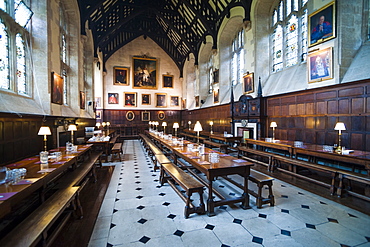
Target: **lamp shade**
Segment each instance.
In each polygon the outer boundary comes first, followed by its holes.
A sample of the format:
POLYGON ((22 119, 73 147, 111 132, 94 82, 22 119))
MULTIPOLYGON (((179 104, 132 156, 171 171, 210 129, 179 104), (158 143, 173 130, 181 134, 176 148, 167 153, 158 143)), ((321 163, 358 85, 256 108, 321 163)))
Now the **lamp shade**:
POLYGON ((272 128, 277 127, 277 123, 275 122, 271 122, 270 125, 270 127, 274 127, 272 128))
POLYGON ((39 130, 38 135, 51 135, 51 132, 49 127, 47 126, 41 126, 39 130))
POLYGON ((167 122, 163 122, 162 125, 164 127, 168 126, 167 125, 167 122))
POLYGON ((100 121, 99 123, 98 121, 96 124, 96 128, 97 126, 99 128, 101 125, 100 121))
POLYGON ((197 121, 194 127, 194 131, 202 131, 203 130, 201 125, 199 121, 197 121))
POLYGON ((191 121, 188 121, 189 126, 191 123, 191 121))
POLYGON ((105 127, 106 125, 106 123, 104 122, 102 122, 102 126, 105 127))
POLYGON ((178 127, 179 129, 179 125, 176 121, 173 125, 173 128, 177 129, 178 127))
POLYGON ((77 131, 77 126, 74 124, 70 124, 68 128, 68 131, 77 131))
POLYGON ((335 126, 334 130, 346 130, 345 124, 342 122, 337 122, 335 126))
POLYGON ((213 120, 212 122, 211 120, 209 124, 212 126, 213 126, 214 122, 213 124, 213 120))
POLYGON ((109 126, 111 125, 110 122, 107 122, 106 125, 109 126))

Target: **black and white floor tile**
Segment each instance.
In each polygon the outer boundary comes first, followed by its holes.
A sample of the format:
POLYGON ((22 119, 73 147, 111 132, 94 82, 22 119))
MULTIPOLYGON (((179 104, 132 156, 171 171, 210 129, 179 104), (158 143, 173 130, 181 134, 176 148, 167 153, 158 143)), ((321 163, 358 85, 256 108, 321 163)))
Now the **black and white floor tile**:
MULTIPOLYGON (((89 247, 132 246, 158 246, 162 247, 171 246, 223 246, 269 246, 277 247, 312 246, 316 247, 325 246, 353 246, 370 247, 370 217, 364 214, 278 180, 274 180, 273 191, 275 196, 276 206, 264 205, 262 209, 256 209, 254 198, 250 197, 252 209, 244 210, 236 206, 220 206, 215 211, 217 216, 211 217, 204 215, 191 214, 188 220, 184 218, 184 203, 169 185, 159 186, 159 171, 154 172, 153 165, 138 140, 129 140, 124 142, 124 162, 115 163, 115 169, 89 243, 89 247)), ((239 190, 219 179, 215 184, 225 194, 231 196, 238 196, 239 190)))

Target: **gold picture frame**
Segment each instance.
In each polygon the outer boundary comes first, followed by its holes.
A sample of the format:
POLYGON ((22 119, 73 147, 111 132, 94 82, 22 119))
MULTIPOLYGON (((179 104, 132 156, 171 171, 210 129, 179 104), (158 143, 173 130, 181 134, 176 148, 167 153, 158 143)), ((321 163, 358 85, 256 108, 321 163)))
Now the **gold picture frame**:
POLYGON ((116 85, 128 86, 129 84, 129 68, 125 67, 115 67, 113 68, 114 72, 114 79, 113 84, 116 85))
POLYGON ((136 107, 137 105, 137 99, 136 101, 137 97, 136 98, 137 94, 136 92, 135 92, 125 92, 124 95, 124 106, 131 107, 136 107))
POLYGON ((165 74, 167 75, 163 75, 163 86, 161 87, 166 88, 173 88, 173 75, 171 75, 165 74))
POLYGON ((170 96, 170 106, 179 106, 179 96, 170 96))
POLYGON ((254 73, 248 73, 243 76, 243 84, 244 94, 253 93, 254 91, 254 73))
POLYGON ((133 121, 135 117, 135 113, 132 111, 127 111, 126 114, 126 119, 129 121, 133 121))
POLYGON ((167 107, 167 101, 166 103, 167 98, 166 100, 167 94, 165 93, 158 93, 154 94, 156 95, 156 107, 167 107))
POLYGON ((144 105, 150 105, 151 103, 151 94, 141 94, 141 104, 144 105))
POLYGON ((308 43, 309 47, 325 42, 336 37, 335 11, 335 1, 334 1, 321 8, 309 15, 308 20, 308 43))
POLYGON ((137 57, 133 57, 133 88, 136 89, 157 89, 157 59, 153 58, 137 57))
POLYGON ((332 53, 332 47, 327 47, 329 48, 324 49, 311 53, 308 54, 307 62, 308 82, 310 83, 333 79, 333 74, 332 53))
POLYGON ((158 114, 158 119, 160 120, 164 120, 166 116, 164 111, 159 111, 158 114))
POLYGON ((51 95, 51 103, 62 105, 63 104, 64 92, 64 78, 55 72, 51 72, 51 86, 52 90, 51 95))
POLYGON ((142 111, 141 114, 142 121, 150 121, 150 112, 144 111, 142 111))

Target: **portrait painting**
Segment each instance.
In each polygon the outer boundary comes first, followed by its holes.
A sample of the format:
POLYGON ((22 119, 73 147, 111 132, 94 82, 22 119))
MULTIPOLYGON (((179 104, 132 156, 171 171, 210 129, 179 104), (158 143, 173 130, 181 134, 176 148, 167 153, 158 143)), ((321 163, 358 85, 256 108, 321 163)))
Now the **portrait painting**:
POLYGON ((166 101, 166 94, 164 93, 158 93, 154 94, 156 95, 156 107, 165 107, 167 106, 166 101))
POLYGON ((173 76, 171 75, 163 75, 163 88, 173 88, 173 76))
POLYGON ((182 108, 185 109, 186 109, 186 99, 182 99, 182 108))
POLYGON ((129 122, 130 121, 134 120, 135 116, 134 112, 132 111, 128 111, 126 114, 126 118, 129 122))
POLYGON ((141 104, 144 105, 150 105, 151 103, 151 94, 142 94, 142 99, 141 104))
POLYGON ((309 46, 313 46, 320 43, 324 42, 333 38, 335 38, 335 0, 329 4, 321 8, 309 15, 308 22, 308 42, 309 46))
POLYGON ((333 78, 332 61, 332 47, 331 47, 311 53, 308 56, 307 67, 308 65, 308 79, 309 83, 321 81, 331 79, 333 78))
POLYGON ((118 104, 119 102, 119 97, 118 93, 108 93, 108 104, 118 104))
POLYGON ((150 58, 133 57, 133 88, 142 89, 157 89, 157 74, 156 76, 157 68, 157 59, 151 58, 150 58))
POLYGON ((127 106, 136 107, 136 93, 129 92, 125 92, 124 95, 124 106, 127 106))
POLYGON ((95 114, 95 118, 97 119, 101 119, 102 115, 102 111, 101 110, 97 110, 95 114))
POLYGON ((51 103, 53 103, 61 105, 63 104, 64 83, 63 77, 58 74, 54 72, 52 72, 51 77, 51 90, 52 88, 51 97, 51 103))
POLYGON ((243 76, 243 80, 244 94, 246 94, 254 92, 254 73, 248 73, 243 76))
POLYGON ((213 95, 214 103, 218 103, 219 101, 219 88, 213 90, 213 95))
POLYGON ((142 121, 150 121, 150 112, 144 111, 143 111, 141 115, 142 117, 142 121))
POLYGON ((125 86, 129 85, 129 68, 125 67, 114 67, 114 85, 121 85, 125 86))
POLYGON ((86 101, 85 93, 84 91, 80 91, 80 109, 85 109, 86 101))
POLYGON ((199 100, 199 96, 195 96, 195 107, 199 107, 200 106, 199 102, 200 104, 199 100))
POLYGON ((214 69, 213 76, 213 84, 215 84, 219 82, 219 71, 217 68, 215 71, 214 69))
POLYGON ((158 119, 160 120, 164 120, 166 116, 165 117, 165 112, 163 111, 159 111, 158 114, 158 119))
POLYGON ((95 108, 101 108, 101 97, 95 97, 95 108))
POLYGON ((170 105, 173 106, 179 106, 179 96, 171 96, 170 99, 171 100, 170 105))

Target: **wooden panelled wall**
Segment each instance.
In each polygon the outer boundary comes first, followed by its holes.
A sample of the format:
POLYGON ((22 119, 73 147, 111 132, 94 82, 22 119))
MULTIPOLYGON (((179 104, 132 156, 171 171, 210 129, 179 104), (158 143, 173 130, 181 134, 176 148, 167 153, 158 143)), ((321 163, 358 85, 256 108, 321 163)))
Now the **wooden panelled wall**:
POLYGON ((189 128, 188 121, 191 121, 191 129, 193 129, 196 121, 200 121, 202 126, 203 130, 209 132, 210 130, 210 124, 209 126, 210 121, 214 121, 213 130, 215 132, 224 133, 222 132, 226 131, 231 134, 231 115, 230 104, 225 104, 227 105, 222 105, 209 108, 200 109, 189 111, 183 111, 182 114, 181 128, 189 128))
MULTIPOLYGON (((50 127, 52 134, 48 139, 47 148, 50 149, 57 147, 57 132, 58 122, 63 122, 67 118, 59 117, 48 117, 32 115, 20 115, 5 113, 0 113, 0 166, 16 161, 20 160, 26 157, 32 156, 37 154, 43 150, 43 136, 39 136, 38 132, 41 125, 50 127)), ((85 126, 95 126, 95 119, 80 119, 68 118, 69 121, 75 121, 79 130, 74 134, 75 138, 85 135, 84 130, 85 126)))
POLYGON ((356 82, 336 85, 319 89, 315 89, 275 96, 266 98, 267 112, 268 120, 265 127, 268 128, 268 135, 272 137, 272 130, 269 126, 270 121, 276 121, 278 126, 275 133, 276 139, 291 140, 298 140, 310 143, 332 145, 338 142, 338 131, 333 130, 336 122, 340 121, 345 123, 347 130, 342 132, 342 145, 349 149, 364 150, 370 151, 370 80, 356 82))

